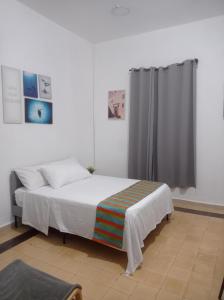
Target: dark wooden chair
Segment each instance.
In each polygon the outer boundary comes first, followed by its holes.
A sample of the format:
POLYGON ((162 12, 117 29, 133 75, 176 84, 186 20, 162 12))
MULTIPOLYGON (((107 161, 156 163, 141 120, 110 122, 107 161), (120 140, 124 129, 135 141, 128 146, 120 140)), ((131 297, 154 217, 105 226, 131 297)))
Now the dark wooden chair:
POLYGON ((219 297, 217 297, 221 300, 224 293, 224 277, 223 280, 219 294, 219 297))
POLYGON ((71 284, 66 282, 46 273, 32 267, 26 264, 20 260, 15 260, 10 264, 0 271, 0 300, 9 300, 13 299, 24 300, 29 300, 33 299, 40 300, 47 299, 62 300, 82 300, 82 287, 78 284, 71 284))

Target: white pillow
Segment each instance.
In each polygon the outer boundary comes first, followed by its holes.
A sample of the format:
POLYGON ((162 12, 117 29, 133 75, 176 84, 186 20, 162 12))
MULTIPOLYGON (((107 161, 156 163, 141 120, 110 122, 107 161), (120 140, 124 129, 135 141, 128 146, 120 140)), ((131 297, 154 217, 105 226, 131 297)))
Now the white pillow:
POLYGON ((62 161, 58 161, 54 163, 49 164, 42 167, 41 170, 42 174, 50 185, 54 188, 59 188, 63 186, 72 182, 86 178, 91 176, 91 174, 74 159, 70 158, 62 161))
POLYGON ((25 187, 30 190, 34 190, 46 185, 47 185, 47 182, 43 176, 40 171, 40 168, 44 165, 35 165, 37 166, 33 166, 27 167, 17 168, 14 170, 19 178, 24 187, 25 187))

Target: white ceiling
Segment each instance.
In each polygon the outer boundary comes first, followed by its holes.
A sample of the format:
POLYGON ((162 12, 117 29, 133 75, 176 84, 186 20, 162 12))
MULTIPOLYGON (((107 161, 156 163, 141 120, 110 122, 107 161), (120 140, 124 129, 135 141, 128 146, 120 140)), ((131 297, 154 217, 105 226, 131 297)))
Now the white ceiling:
POLYGON ((162 28, 178 25, 198 20, 212 17, 224 14, 224 0, 18 0, 49 19, 75 33, 91 42, 95 43, 118 38, 137 34, 162 28), (111 8, 117 4, 130 8, 130 14, 122 17, 111 15, 111 8))

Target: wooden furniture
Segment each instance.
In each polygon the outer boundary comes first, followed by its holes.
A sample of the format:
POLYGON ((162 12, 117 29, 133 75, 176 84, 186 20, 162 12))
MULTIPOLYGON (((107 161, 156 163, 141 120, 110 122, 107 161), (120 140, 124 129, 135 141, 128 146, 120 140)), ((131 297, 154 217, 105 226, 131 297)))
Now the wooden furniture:
POLYGON ((219 294, 218 300, 219 298, 221 300, 223 295, 224 295, 224 277, 223 280, 219 294))
POLYGON ((76 288, 72 293, 67 299, 68 300, 80 300, 84 299, 82 297, 82 293, 80 288, 76 288))
POLYGON ((3 300, 19 299, 17 300, 34 299, 38 300, 49 299, 60 300, 64 299, 69 300, 82 300, 82 289, 81 285, 77 284, 72 284, 64 281, 30 266, 20 260, 15 260, 7 266, 2 270, 0 272, 0 299, 3 300))

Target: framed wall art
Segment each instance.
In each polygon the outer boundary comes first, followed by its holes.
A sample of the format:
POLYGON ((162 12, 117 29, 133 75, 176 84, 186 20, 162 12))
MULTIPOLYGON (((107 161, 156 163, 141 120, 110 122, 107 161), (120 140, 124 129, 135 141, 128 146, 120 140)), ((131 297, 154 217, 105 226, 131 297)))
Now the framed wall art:
POLYGON ((52 99, 52 95, 51 78, 49 76, 39 75, 38 74, 39 90, 39 97, 45 99, 52 99))
POLYGON ((25 121, 26 123, 43 124, 52 124, 53 122, 53 104, 49 102, 43 101, 38 100, 40 99, 35 99, 25 98, 25 121))
POLYGON ((25 71, 23 71, 23 87, 24 95, 25 97, 38 98, 38 91, 37 78, 37 74, 32 73, 25 71))
POLYGON ((20 70, 13 68, 5 66, 1 66, 2 80, 2 89, 3 111, 3 119, 4 123, 11 123, 15 124, 24 122, 23 121, 22 105, 21 88, 21 74, 20 70))
POLYGON ((117 119, 124 120, 125 118, 125 90, 116 90, 112 91, 109 91, 108 94, 108 119, 117 119))

